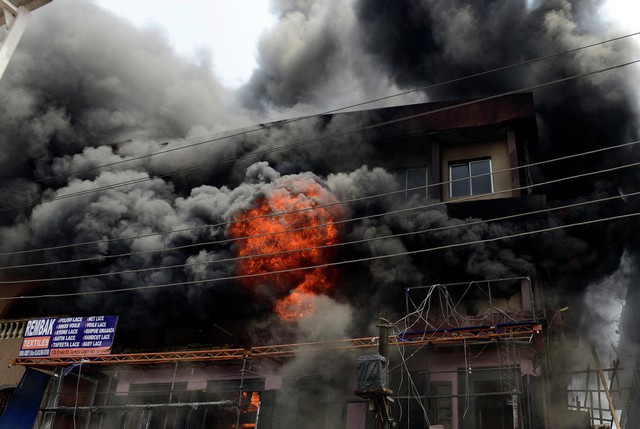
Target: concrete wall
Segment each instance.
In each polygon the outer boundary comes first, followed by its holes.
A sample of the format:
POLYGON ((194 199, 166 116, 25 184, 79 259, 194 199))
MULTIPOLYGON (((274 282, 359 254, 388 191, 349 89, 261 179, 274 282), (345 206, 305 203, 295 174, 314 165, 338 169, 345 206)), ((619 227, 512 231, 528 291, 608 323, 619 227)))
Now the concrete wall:
POLYGON ((22 342, 22 338, 12 338, 10 339, 0 339, 0 389, 17 386, 25 370, 22 366, 13 366, 9 367, 10 362, 17 357, 22 342))

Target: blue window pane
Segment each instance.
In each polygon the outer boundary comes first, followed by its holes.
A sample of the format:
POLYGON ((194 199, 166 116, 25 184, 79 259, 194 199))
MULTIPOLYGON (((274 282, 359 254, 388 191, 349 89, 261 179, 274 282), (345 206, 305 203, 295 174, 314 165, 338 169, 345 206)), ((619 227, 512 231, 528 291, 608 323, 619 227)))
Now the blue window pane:
POLYGON ((406 185, 407 193, 406 198, 408 200, 417 195, 417 196, 422 198, 426 197, 427 193, 427 172, 425 168, 419 169, 414 169, 406 171, 406 185), (416 188, 418 189, 411 189, 416 188))
POLYGON ((471 195, 471 188, 469 178, 469 164, 458 164, 450 166, 451 193, 451 197, 455 197, 466 196, 471 195))
POLYGON ((492 192, 491 166, 490 160, 486 160, 474 161, 470 163, 471 181, 471 191, 472 195, 476 195, 487 194, 492 192), (474 176, 480 176, 478 177, 472 177, 474 176))

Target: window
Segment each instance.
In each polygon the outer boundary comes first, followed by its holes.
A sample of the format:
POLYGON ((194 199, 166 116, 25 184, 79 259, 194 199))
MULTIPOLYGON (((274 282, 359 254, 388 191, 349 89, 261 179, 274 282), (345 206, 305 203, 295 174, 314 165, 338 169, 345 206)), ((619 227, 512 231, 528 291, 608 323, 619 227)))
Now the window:
POLYGON ((418 168, 405 171, 405 176, 406 201, 411 200, 415 195, 419 198, 425 198, 427 195, 427 168, 418 168))
POLYGON ((15 389, 16 388, 6 388, 1 390, 0 391, 0 415, 2 415, 7 406, 9 400, 11 396, 15 389))
POLYGON ((428 400, 429 414, 431 424, 436 424, 441 425, 445 428, 449 429, 453 427, 452 396, 452 383, 449 381, 435 381, 429 383, 430 389, 430 396, 428 400))
POLYGON ((511 377, 510 372, 515 376, 519 377, 520 367, 510 367, 504 366, 499 368, 475 368, 471 371, 461 370, 458 374, 458 415, 462 416, 466 413, 465 418, 459 420, 459 429, 512 429, 522 426, 517 423, 519 417, 517 410, 522 408, 520 401, 524 396, 505 389, 504 378, 511 377))
POLYGON ((452 198, 467 196, 488 194, 493 192, 493 187, 491 162, 490 158, 465 162, 450 164, 450 194, 452 198))

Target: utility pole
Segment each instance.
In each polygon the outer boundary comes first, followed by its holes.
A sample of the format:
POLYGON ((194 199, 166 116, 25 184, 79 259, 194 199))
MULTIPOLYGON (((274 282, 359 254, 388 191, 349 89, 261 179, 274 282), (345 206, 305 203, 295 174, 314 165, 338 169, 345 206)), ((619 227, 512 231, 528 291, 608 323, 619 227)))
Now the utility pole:
POLYGON ((384 317, 381 313, 378 325, 379 331, 378 354, 361 356, 357 357, 358 375, 358 389, 353 393, 369 401, 369 410, 375 412, 376 418, 376 429, 390 429, 396 427, 395 423, 390 415, 389 406, 393 400, 390 396, 394 393, 389 387, 389 329, 392 327, 384 317))

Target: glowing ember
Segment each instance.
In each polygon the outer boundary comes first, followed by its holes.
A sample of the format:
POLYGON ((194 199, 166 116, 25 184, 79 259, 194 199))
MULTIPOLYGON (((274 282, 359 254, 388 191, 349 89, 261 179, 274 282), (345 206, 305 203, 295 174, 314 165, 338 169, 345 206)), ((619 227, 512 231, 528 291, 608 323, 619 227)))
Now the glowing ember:
POLYGON ((260 397, 258 392, 252 392, 250 402, 252 406, 256 408, 259 406, 260 402, 260 397))
MULTIPOLYGON (((246 392, 242 392, 242 403, 246 405, 246 409, 243 410, 243 412, 255 412, 259 406, 260 402, 260 396, 258 392, 246 392), (251 395, 249 398, 249 393, 251 395)), ((255 427, 254 425, 250 427, 255 427)))
MULTIPOLYGON (((334 223, 341 214, 340 206, 320 207, 337 202, 327 190, 310 178, 296 178, 287 175, 281 179, 272 191, 257 201, 254 207, 241 213, 233 224, 229 227, 228 234, 232 237, 238 239, 236 247, 237 256, 242 258, 253 255, 265 255, 251 258, 240 259, 237 264, 238 275, 259 274, 324 264, 330 261, 330 249, 320 247, 338 243, 338 231, 334 223)), ((330 292, 336 271, 328 267, 305 270, 296 270, 268 276, 243 279, 242 283, 249 286, 266 285, 279 297, 274 310, 284 320, 293 321, 314 312, 313 296, 330 292)))

